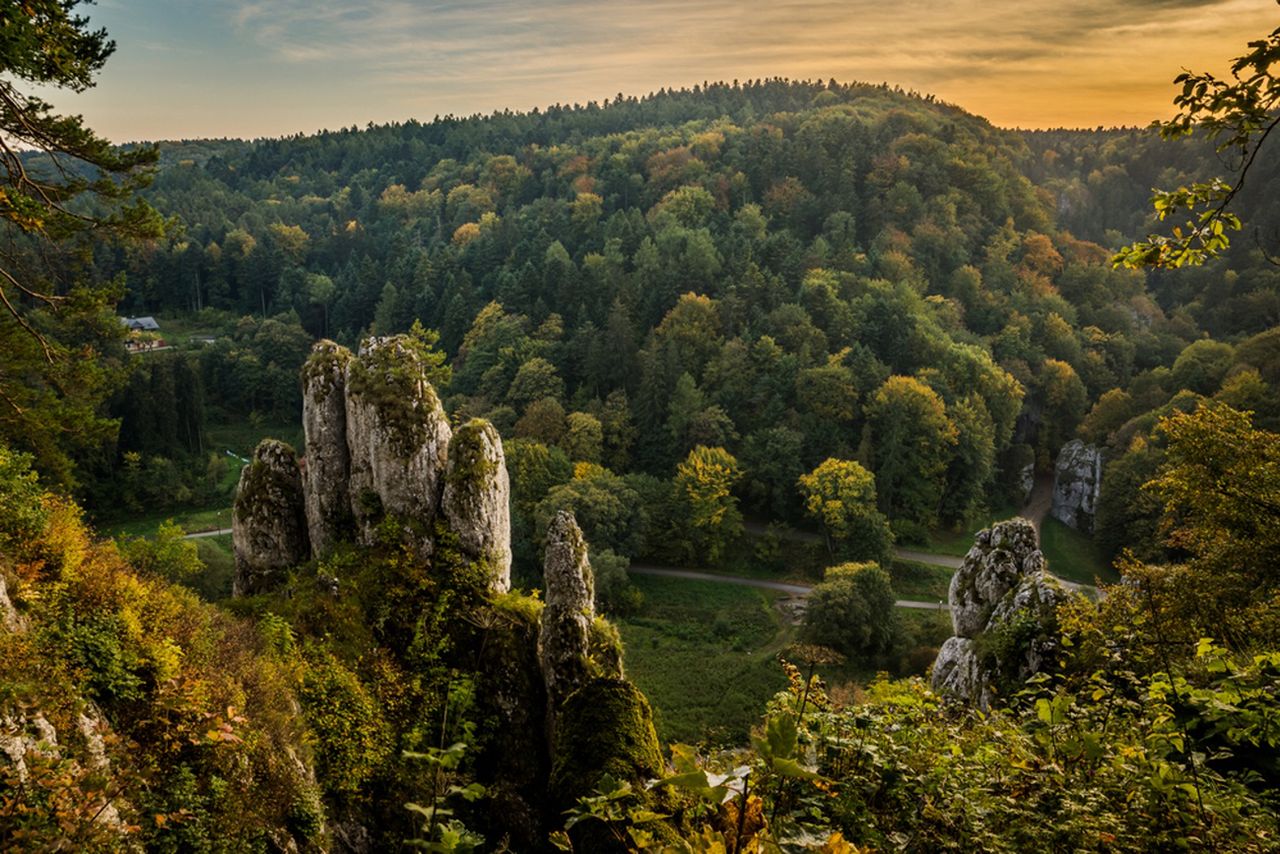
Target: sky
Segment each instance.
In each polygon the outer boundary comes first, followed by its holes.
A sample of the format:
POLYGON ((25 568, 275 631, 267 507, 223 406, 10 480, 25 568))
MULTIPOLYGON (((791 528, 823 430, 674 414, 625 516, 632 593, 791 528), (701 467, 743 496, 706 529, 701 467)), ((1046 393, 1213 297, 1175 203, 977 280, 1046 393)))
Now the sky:
POLYGON ((596 0, 430 2, 415 0, 102 0, 84 10, 118 43, 95 88, 81 95, 45 93, 61 110, 83 114, 90 126, 114 142, 205 137, 264 137, 385 122, 599 100, 710 81, 779 76, 893 84, 936 96, 1010 128, 1140 125, 1172 115, 1173 78, 1184 68, 1222 73, 1247 44, 1280 26, 1280 6, 1273 0, 711 0, 707 2, 596 0))

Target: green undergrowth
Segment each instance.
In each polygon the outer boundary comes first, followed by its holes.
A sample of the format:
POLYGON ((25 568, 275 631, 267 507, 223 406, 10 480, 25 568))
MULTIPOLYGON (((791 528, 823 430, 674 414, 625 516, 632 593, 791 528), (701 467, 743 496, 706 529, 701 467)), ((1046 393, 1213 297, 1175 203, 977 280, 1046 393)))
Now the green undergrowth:
POLYGON ((204 565, 204 570, 188 582, 188 586, 195 590, 206 601, 216 602, 231 597, 234 572, 234 556, 231 534, 225 534, 217 536, 196 538, 192 541, 196 544, 199 559, 204 565))
POLYGON ((625 645, 627 674, 653 703, 656 727, 661 741, 706 742, 721 744, 742 744, 758 718, 763 703, 786 683, 775 654, 791 635, 772 606, 778 593, 720 583, 637 576, 632 580, 644 595, 644 606, 634 615, 618 622, 625 645))
POLYGON ((925 601, 946 601, 953 570, 912 561, 895 559, 890 563, 889 572, 893 589, 898 598, 925 601))

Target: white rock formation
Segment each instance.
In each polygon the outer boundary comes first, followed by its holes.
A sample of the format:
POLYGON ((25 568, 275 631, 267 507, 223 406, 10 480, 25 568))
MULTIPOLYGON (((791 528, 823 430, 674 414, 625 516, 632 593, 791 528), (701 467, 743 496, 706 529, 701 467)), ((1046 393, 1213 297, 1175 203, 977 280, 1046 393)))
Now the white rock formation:
POLYGON ((449 448, 442 507, 449 528, 458 537, 461 548, 472 558, 483 562, 488 572, 490 591, 500 594, 509 590, 511 565, 510 486, 501 439, 496 429, 487 421, 475 418, 460 427, 453 435, 449 448))
POLYGON ((1091 533, 1102 481, 1102 450, 1076 438, 1062 447, 1056 460, 1051 515, 1071 527, 1087 533, 1091 533))
POLYGON ((358 358, 349 362, 346 374, 346 434, 350 460, 349 489, 352 510, 364 541, 371 542, 373 528, 386 513, 421 523, 429 530, 437 512, 442 490, 451 430, 439 400, 426 375, 425 365, 403 336, 368 339, 362 346, 358 358))
POLYGON ((1019 518, 997 524, 977 535, 973 546, 952 579, 949 596, 954 635, 943 644, 932 670, 932 689, 968 701, 984 709, 989 708, 1001 685, 1016 685, 1050 666, 1057 647, 1056 610, 1069 595, 1047 571, 1046 561, 1039 550, 1035 530, 1029 521, 1019 518))
POLYGON ((589 562, 587 545, 572 513, 562 509, 548 526, 544 567, 545 583, 545 605, 541 618, 538 646, 539 661, 547 691, 549 710, 553 713, 568 695, 584 684, 589 677, 589 654, 591 626, 594 619, 594 578, 589 562))
POLYGON ((323 340, 314 345, 311 355, 302 369, 303 405, 305 506, 311 547, 316 556, 324 554, 350 530, 352 522, 348 484, 350 467, 346 425, 346 370, 352 356, 349 350, 331 341, 323 340))

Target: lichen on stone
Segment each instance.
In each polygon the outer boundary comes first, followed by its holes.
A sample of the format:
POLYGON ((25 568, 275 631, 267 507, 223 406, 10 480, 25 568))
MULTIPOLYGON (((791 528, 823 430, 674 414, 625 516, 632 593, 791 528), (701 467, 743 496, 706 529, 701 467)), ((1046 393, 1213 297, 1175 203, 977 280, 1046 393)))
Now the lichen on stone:
POLYGON ((949 596, 954 635, 941 648, 932 670, 933 689, 987 709, 997 694, 1048 668, 1057 645, 1057 608, 1069 595, 1049 573, 1033 526, 1026 519, 1012 519, 977 534, 974 545, 952 579, 949 596))
POLYGON ((593 574, 589 565, 587 545, 572 513, 564 509, 555 516, 548 527, 544 568, 546 603, 541 616, 538 649, 540 666, 547 689, 550 719, 554 728, 556 710, 569 694, 581 687, 591 676, 590 646, 592 625, 595 619, 593 574))
POLYGON ((1054 482, 1050 514, 1068 526, 1087 533, 1091 533, 1101 489, 1103 454, 1100 448, 1076 439, 1065 444, 1059 452, 1055 465, 1054 482))
POLYGON ((489 571, 489 589, 496 594, 509 590, 511 562, 510 486, 501 439, 491 424, 481 419, 472 419, 455 431, 449 446, 442 506, 448 525, 457 537, 461 548, 475 559, 482 560, 489 571))
POLYGON ((350 461, 349 494, 361 537, 367 543, 378 520, 368 513, 368 503, 362 498, 368 490, 379 496, 381 512, 419 521, 429 531, 438 510, 452 433, 439 400, 426 376, 426 368, 418 351, 404 336, 366 339, 358 357, 348 362, 346 374, 346 434, 350 461))
POLYGON ((303 392, 303 425, 305 441, 305 458, 304 479, 307 521, 312 548, 317 556, 327 553, 338 541, 347 537, 352 530, 353 518, 349 495, 350 457, 347 441, 346 406, 346 370, 353 357, 349 350, 331 341, 323 340, 315 345, 301 372, 303 392))

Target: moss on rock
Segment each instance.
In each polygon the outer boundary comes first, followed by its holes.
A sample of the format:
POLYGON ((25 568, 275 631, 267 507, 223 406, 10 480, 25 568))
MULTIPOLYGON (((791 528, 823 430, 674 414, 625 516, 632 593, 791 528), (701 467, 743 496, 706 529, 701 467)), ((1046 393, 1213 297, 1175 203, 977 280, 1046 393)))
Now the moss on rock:
POLYGON ((349 362, 346 374, 346 436, 350 462, 349 493, 362 540, 370 543, 376 521, 361 498, 366 490, 377 493, 384 513, 414 519, 430 529, 439 508, 452 432, 439 400, 427 377, 427 369, 419 351, 404 335, 366 340, 358 357, 349 362))
POLYGON ((561 810, 570 807, 581 797, 593 793, 603 775, 608 774, 618 780, 630 781, 640 790, 643 782, 658 776, 662 769, 662 758, 652 719, 652 711, 646 698, 632 683, 621 679, 600 678, 589 681, 566 699, 559 712, 554 747, 550 784, 554 802, 561 810))
POLYGON ((510 588, 511 546, 510 505, 510 485, 500 436, 490 423, 481 419, 472 419, 454 431, 449 447, 442 504, 442 510, 462 549, 478 561, 483 561, 489 571, 488 586, 493 593, 502 593, 510 588))
POLYGON ((242 470, 232 514, 232 528, 236 567, 233 591, 235 595, 253 594, 269 588, 289 568, 306 560, 310 552, 302 482, 296 452, 289 444, 267 438, 257 445, 252 462, 242 470))

